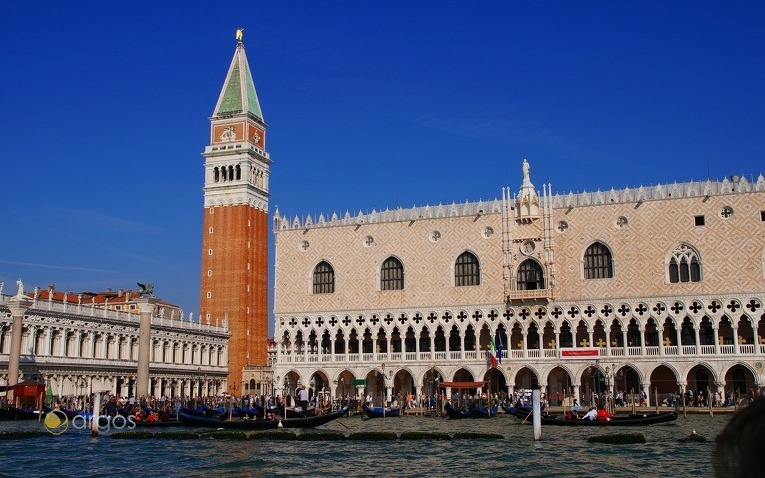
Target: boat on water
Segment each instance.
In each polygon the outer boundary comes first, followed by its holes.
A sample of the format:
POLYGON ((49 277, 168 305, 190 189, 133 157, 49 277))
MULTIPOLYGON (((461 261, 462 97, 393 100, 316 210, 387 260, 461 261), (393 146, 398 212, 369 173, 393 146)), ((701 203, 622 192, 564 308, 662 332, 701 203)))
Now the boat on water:
POLYGON ((447 403, 444 408, 447 415, 451 419, 474 418, 489 418, 497 415, 499 407, 495 406, 490 409, 488 407, 481 405, 473 405, 459 408, 447 403))
POLYGON ((37 419, 45 415, 46 412, 34 409, 20 408, 12 406, 8 406, 6 407, 0 408, 0 419, 13 419, 17 420, 28 419, 37 419))
POLYGON ((343 416, 346 414, 347 407, 327 414, 296 418, 281 418, 277 417, 264 419, 260 418, 254 419, 234 417, 230 418, 225 414, 216 417, 193 415, 182 408, 178 412, 178 419, 182 424, 191 426, 243 430, 264 430, 282 428, 311 428, 323 425, 343 416))
POLYGON ((364 414, 369 418, 399 417, 400 417, 400 408, 370 407, 364 405, 363 410, 364 414))
MULTIPOLYGON (((541 416, 541 424, 545 426, 593 426, 598 427, 629 426, 643 426, 669 422, 676 420, 677 416, 677 411, 654 414, 632 414, 624 416, 614 416, 607 420, 594 420, 575 418, 569 418, 559 415, 545 415, 541 416)), ((519 409, 512 407, 503 407, 505 412, 518 418, 524 420, 532 420, 532 410, 527 408, 519 409)))
POLYGON ((175 416, 160 420, 139 420, 136 416, 132 416, 127 418, 129 421, 132 417, 132 420, 136 427, 145 427, 152 428, 159 427, 178 426, 182 424, 175 416))
POLYGON ((455 419, 472 418, 471 414, 469 410, 465 408, 458 408, 449 403, 445 403, 444 409, 447 415, 451 419, 455 419))
POLYGON ((498 413, 499 409, 498 405, 490 408, 482 405, 477 405, 473 407, 468 407, 472 418, 490 418, 496 416, 498 413))

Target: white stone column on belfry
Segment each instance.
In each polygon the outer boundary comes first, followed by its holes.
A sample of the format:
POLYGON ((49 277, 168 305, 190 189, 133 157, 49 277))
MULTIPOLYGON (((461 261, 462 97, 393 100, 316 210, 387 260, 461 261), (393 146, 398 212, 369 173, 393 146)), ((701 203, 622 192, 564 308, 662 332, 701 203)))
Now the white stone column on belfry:
MULTIPOLYGON (((7 385, 14 385, 18 383, 22 339, 23 319, 25 313, 31 306, 33 301, 23 294, 23 286, 20 286, 19 293, 15 296, 9 299, 6 303, 11 312, 13 322, 12 327, 11 346, 8 367, 8 372, 7 385)), ((13 390, 9 389, 7 393, 7 399, 12 405, 14 399, 13 390)))
POLYGON ((149 392, 150 359, 151 345, 151 319, 158 299, 153 297, 141 297, 135 301, 139 307, 140 313, 138 348, 138 361, 137 370, 136 389, 135 393, 137 398, 148 396, 149 392))

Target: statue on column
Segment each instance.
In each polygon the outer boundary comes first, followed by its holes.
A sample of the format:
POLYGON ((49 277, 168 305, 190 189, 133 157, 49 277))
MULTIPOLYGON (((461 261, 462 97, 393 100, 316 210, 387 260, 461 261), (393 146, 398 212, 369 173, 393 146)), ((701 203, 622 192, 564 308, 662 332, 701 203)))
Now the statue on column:
POLYGON ((21 278, 19 278, 16 282, 18 288, 16 296, 18 298, 22 298, 24 295, 24 287, 21 278))

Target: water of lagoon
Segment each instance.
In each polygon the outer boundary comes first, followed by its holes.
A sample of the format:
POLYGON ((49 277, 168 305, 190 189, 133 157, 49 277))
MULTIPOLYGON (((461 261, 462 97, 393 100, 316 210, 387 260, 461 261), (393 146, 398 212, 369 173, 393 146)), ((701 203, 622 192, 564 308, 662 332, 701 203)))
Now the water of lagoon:
MULTIPOLYGON (((729 415, 680 415, 675 422, 644 427, 598 428, 542 427, 542 441, 533 442, 533 427, 513 417, 503 416, 486 419, 453 420, 429 417, 410 417, 375 419, 346 417, 321 427, 318 431, 356 432, 403 431, 498 433, 506 439, 483 439, 360 441, 309 441, 206 439, 182 440, 173 439, 117 440, 106 435, 93 439, 87 432, 70 430, 63 434, 0 441, 0 476, 102 476, 106 475, 137 476, 372 476, 376 477, 427 476, 620 476, 711 476, 714 440, 728 421, 729 415), (591 435, 638 432, 645 435, 646 444, 615 445, 587 443, 591 435), (694 430, 708 439, 706 443, 682 441, 694 430)), ((19 421, 1 421, 0 430, 45 430, 42 423, 19 421)), ((190 428, 174 427, 162 431, 186 431, 190 428)), ((311 429, 295 433, 316 433, 311 429)))

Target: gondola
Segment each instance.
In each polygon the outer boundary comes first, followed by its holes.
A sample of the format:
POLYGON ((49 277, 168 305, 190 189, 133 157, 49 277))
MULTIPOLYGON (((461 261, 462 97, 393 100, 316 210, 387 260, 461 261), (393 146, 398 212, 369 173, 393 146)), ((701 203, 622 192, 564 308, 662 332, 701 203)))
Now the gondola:
MULTIPOLYGON (((0 418, 5 419, 14 419, 18 420, 25 419, 36 419, 40 418, 41 414, 40 410, 35 410, 15 407, 13 406, 7 406, 7 407, 0 409, 0 418)), ((44 416, 46 412, 42 411, 42 416, 44 416)))
POLYGON ((481 405, 477 405, 477 406, 469 408, 470 414, 472 418, 490 418, 496 416, 498 412, 498 408, 499 407, 495 406, 490 409, 485 406, 481 405))
POLYGON ((134 423, 136 427, 147 428, 167 427, 172 426, 178 426, 182 424, 175 416, 162 420, 136 420, 134 416, 131 416, 134 423))
POLYGON ((204 417, 187 413, 184 409, 180 409, 178 413, 178 419, 182 424, 191 426, 230 429, 247 430, 262 430, 282 428, 311 428, 321 426, 345 415, 347 408, 344 408, 331 413, 302 418, 294 418, 252 419, 234 418, 228 419, 224 416, 218 417, 204 417))
POLYGON ((370 407, 364 406, 363 411, 365 415, 369 418, 399 417, 400 417, 400 408, 370 407))
POLYGON ((455 408, 451 403, 446 403, 444 407, 445 411, 447 415, 450 419, 455 419, 472 418, 471 412, 464 408, 455 408))
MULTIPOLYGON (((555 415, 545 415, 541 417, 541 424, 545 426, 589 426, 602 427, 625 426, 644 426, 674 421, 677 417, 677 412, 672 412, 653 414, 633 414, 625 416, 615 416, 608 420, 594 420, 573 418, 568 419, 563 416, 555 415)), ((506 412, 520 419, 532 421, 531 410, 523 409, 517 409, 514 407, 502 407, 506 412)))

